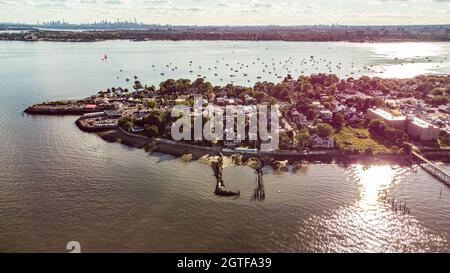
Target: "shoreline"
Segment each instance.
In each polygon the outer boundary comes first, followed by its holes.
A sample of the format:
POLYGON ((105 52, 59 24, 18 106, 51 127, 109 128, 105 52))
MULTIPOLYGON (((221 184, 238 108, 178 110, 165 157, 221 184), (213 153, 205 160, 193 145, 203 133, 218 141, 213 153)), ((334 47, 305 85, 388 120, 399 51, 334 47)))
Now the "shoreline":
MULTIPOLYGON (((170 143, 169 141, 153 140, 140 136, 125 132, 121 129, 117 129, 97 134, 104 140, 111 143, 120 143, 127 146, 141 149, 145 149, 149 152, 156 152, 164 154, 169 154, 176 157, 181 157, 185 155, 191 155, 193 160, 199 160, 206 156, 212 157, 217 156, 221 153, 227 156, 231 156, 239 154, 243 160, 255 158, 257 154, 247 154, 237 151, 222 150, 212 147, 205 147, 182 143, 170 143)), ((345 154, 337 150, 328 150, 324 153, 316 154, 307 154, 301 155, 297 154, 289 155, 276 153, 278 152, 263 153, 262 156, 266 164, 272 160, 279 161, 287 161, 292 163, 296 162, 307 161, 310 163, 320 162, 322 164, 377 164, 392 163, 400 165, 408 166, 412 165, 414 161, 410 155, 391 155, 387 154, 379 155, 373 155, 345 154)), ((446 159, 444 157, 439 159, 446 159)))
POLYGON ((79 116, 85 114, 99 112, 100 112, 106 109, 95 108, 97 109, 74 108, 73 107, 64 109, 58 108, 47 107, 43 107, 39 108, 35 106, 31 106, 26 109, 23 112, 27 114, 34 115, 40 115, 61 116, 68 115, 75 116, 79 116))
MULTIPOLYGON (((206 156, 217 156, 221 154, 228 156, 233 156, 238 154, 245 160, 257 157, 262 156, 266 164, 272 161, 286 161, 294 163, 302 161, 315 162, 319 162, 325 164, 376 164, 391 163, 408 166, 414 163, 412 156, 408 154, 379 154, 375 155, 359 154, 349 154, 336 149, 312 150, 306 153, 287 151, 264 152, 260 153, 236 151, 219 147, 208 147, 162 139, 150 139, 144 136, 134 134, 124 131, 121 127, 109 128, 91 128, 83 124, 83 119, 80 117, 74 122, 78 129, 86 133, 95 133, 105 141, 112 143, 120 143, 127 146, 170 155, 178 157, 182 157, 189 154, 193 160, 198 160, 206 156)), ((66 110, 34 109, 32 105, 23 112, 32 115, 77 115, 95 112, 99 112, 80 108, 77 110, 72 109, 66 110)), ((440 149, 432 149, 422 151, 423 155, 430 160, 441 161, 439 162, 450 163, 449 151, 440 149)))
POLYGON ((348 39, 336 40, 316 40, 310 39, 300 40, 278 39, 263 39, 259 40, 245 39, 226 39, 222 38, 212 39, 169 39, 171 38, 164 39, 160 38, 150 39, 115 38, 107 39, 83 40, 75 40, 69 39, 65 40, 43 39, 36 40, 22 39, 3 39, 0 35, 0 42, 24 42, 37 43, 41 42, 58 43, 98 43, 110 41, 126 41, 135 43, 142 42, 159 42, 157 41, 165 42, 215 42, 255 42, 281 42, 304 43, 346 43, 361 44, 404 43, 448 43, 450 40, 426 39, 427 40, 413 39, 396 39, 374 40, 362 40, 360 41, 348 39))
MULTIPOLYGON (((31 26, 26 29, 22 28, 22 32, 6 32, 0 33, 0 40, 11 41, 40 41, 63 42, 94 42, 114 40, 147 41, 165 40, 170 41, 287 41, 308 42, 337 42, 341 41, 362 43, 371 42, 449 42, 450 38, 446 32, 450 25, 446 24, 439 24, 435 25, 402 25, 402 32, 397 29, 401 26, 343 26, 317 25, 303 26, 299 25, 283 26, 266 25, 252 26, 175 26, 160 26, 150 25, 143 28, 80 28, 76 26, 72 28, 50 28, 31 26)), ((14 28, 3 26, 5 30, 14 28)))

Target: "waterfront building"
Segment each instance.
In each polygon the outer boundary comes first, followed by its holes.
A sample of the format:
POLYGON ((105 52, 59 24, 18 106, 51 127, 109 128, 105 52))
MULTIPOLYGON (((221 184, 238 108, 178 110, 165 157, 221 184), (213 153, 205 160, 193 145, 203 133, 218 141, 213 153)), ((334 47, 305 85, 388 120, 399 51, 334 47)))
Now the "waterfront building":
POLYGON ((383 120, 389 125, 392 127, 403 130, 406 129, 406 117, 404 116, 395 116, 388 112, 382 109, 378 108, 374 109, 368 109, 367 116, 370 119, 379 119, 383 120))
POLYGON ((440 132, 440 128, 429 123, 425 121, 415 117, 412 115, 408 115, 408 118, 407 133, 412 137, 418 138, 423 141, 430 141, 434 140, 438 138, 440 132))
POLYGON ((382 109, 379 108, 375 109, 369 109, 366 116, 370 119, 380 119, 385 121, 390 126, 398 129, 405 130, 411 137, 420 139, 422 141, 431 141, 437 139, 439 135, 440 128, 414 116, 415 115, 402 116, 404 115, 395 116, 388 112, 382 109))
POLYGON ((334 148, 334 140, 330 137, 321 137, 316 134, 314 134, 311 138, 311 147, 314 148, 323 148, 330 149, 334 148))

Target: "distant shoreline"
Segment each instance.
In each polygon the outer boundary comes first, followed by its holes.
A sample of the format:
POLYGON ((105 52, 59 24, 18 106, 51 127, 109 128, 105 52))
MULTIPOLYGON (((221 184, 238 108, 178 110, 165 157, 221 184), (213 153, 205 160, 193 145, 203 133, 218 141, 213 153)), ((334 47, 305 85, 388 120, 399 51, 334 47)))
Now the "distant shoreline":
POLYGON ((10 33, 6 32, 0 33, 0 41, 38 41, 61 42, 95 42, 111 40, 152 41, 160 40, 167 41, 281 41, 304 42, 343 42, 368 43, 421 42, 450 42, 450 26, 444 25, 431 30, 422 27, 420 32, 413 28, 406 28, 400 31, 391 27, 388 31, 382 27, 312 27, 308 28, 304 27, 209 27, 183 28, 172 28, 137 30, 83 30, 71 31, 67 29, 55 30, 22 29, 22 32, 17 32, 12 29, 10 33))

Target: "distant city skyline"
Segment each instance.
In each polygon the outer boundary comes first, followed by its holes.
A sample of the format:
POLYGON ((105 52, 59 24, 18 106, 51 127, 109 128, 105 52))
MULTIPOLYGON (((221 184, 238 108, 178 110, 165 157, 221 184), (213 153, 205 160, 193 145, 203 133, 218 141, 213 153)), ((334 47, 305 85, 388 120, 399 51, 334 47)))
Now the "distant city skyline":
POLYGON ((26 23, 33 24, 40 22, 55 21, 63 21, 73 23, 89 23, 97 21, 135 20, 147 24, 202 25, 292 25, 333 24, 356 25, 411 25, 434 24, 450 24, 450 0, 323 0, 319 1, 305 0, 252 0, 248 1, 228 0, 125 0, 39 0, 35 1, 25 0, 0 0, 0 22, 26 23))

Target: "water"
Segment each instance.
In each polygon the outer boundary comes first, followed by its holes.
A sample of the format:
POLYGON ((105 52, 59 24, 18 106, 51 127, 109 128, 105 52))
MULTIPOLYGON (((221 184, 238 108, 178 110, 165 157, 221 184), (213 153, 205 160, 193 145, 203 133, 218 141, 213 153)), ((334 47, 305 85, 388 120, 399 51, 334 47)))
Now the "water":
MULTIPOLYGON (((266 197, 265 202, 252 202, 251 197, 255 186, 255 175, 250 169, 243 167, 225 169, 225 181, 229 187, 241 190, 240 199, 219 198, 213 195, 215 183, 212 170, 200 162, 187 163, 167 155, 149 155, 143 151, 104 141, 95 135, 81 132, 74 126, 75 117, 23 116, 21 112, 28 105, 45 100, 85 97, 107 87, 127 85, 124 78, 137 75, 142 82, 156 84, 163 79, 185 77, 194 79, 198 73, 204 75, 215 84, 220 84, 221 75, 227 75, 226 63, 232 64, 265 61, 315 57, 350 64, 344 71, 334 71, 342 76, 356 70, 350 66, 363 67, 371 64, 387 71, 381 75, 404 73, 449 73, 449 65, 444 58, 449 55, 450 45, 441 43, 401 44, 297 43, 279 42, 141 42, 112 41, 97 43, 50 43, 0 42, 0 208, 0 252, 64 252, 68 241, 80 241, 84 251, 128 252, 133 251, 152 252, 201 251, 216 252, 316 252, 353 251, 357 252, 450 251, 450 189, 420 169, 416 172, 396 166, 361 166, 311 165, 296 172, 273 172, 266 168, 264 178, 266 197), (405 215, 394 212, 378 198, 385 192, 409 204, 412 213, 405 215), (396 69, 395 61, 415 59, 412 69, 396 69), (223 58, 217 78, 207 69, 223 58), (412 47, 423 49, 409 53, 400 49, 412 47), (197 68, 191 76, 189 64, 190 59, 197 68), (441 68, 429 67, 428 56, 441 68), (179 68, 173 71, 165 66, 171 62, 179 68), (105 52, 109 57, 107 62, 100 61, 105 52)), ((234 82, 249 85, 261 70, 249 64, 248 76, 233 77, 234 82)), ((223 76, 224 85, 231 79, 223 76)), ((264 79, 277 80, 273 75, 264 79)))

